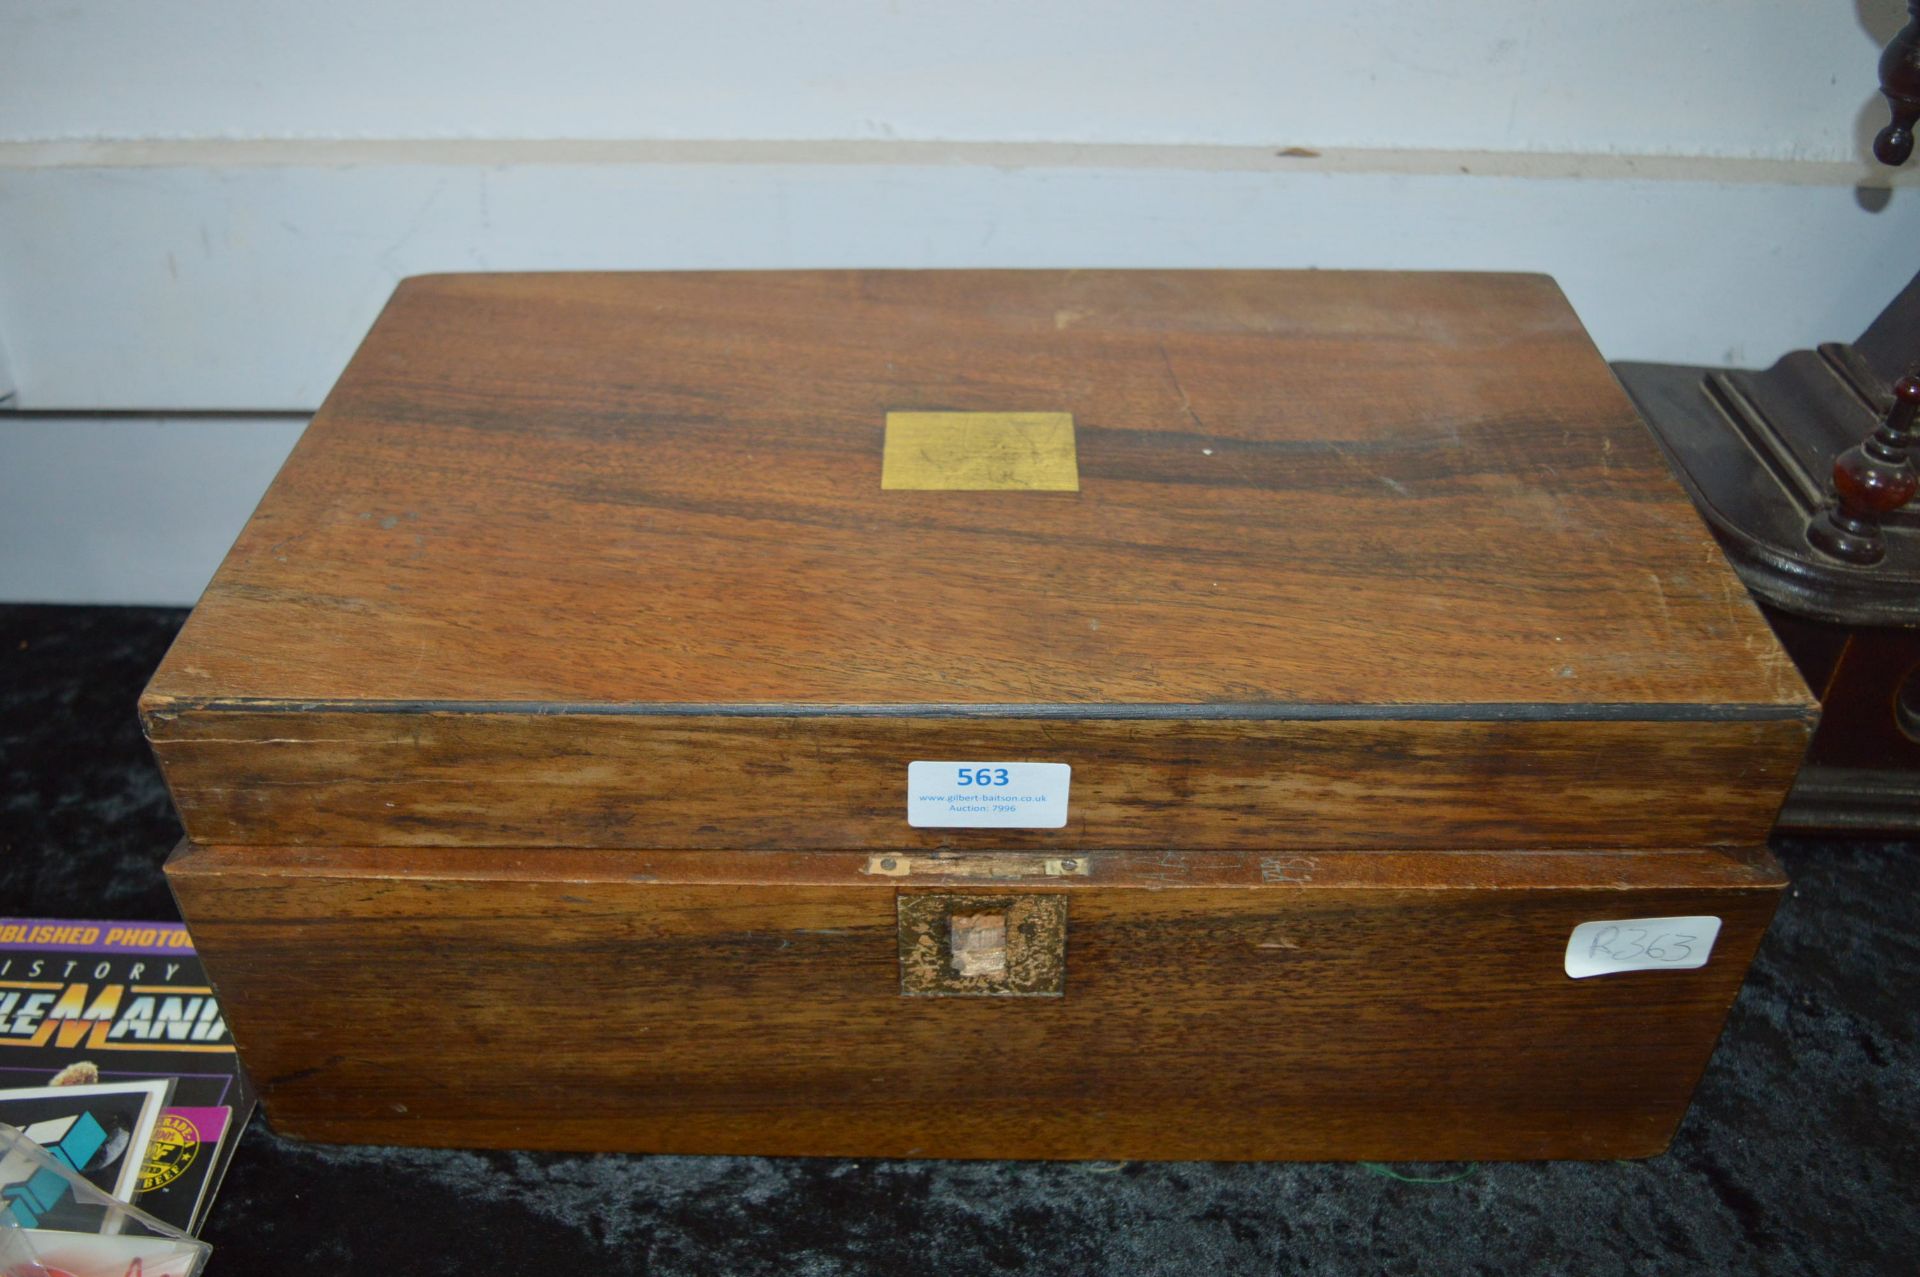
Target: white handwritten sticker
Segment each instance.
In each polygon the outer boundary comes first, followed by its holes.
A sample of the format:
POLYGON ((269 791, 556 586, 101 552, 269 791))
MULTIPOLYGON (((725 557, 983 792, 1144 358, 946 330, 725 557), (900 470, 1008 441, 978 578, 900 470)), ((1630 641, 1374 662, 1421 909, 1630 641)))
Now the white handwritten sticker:
POLYGON ((1694 969, 1705 966, 1721 926, 1721 919, 1710 916, 1687 916, 1591 921, 1575 926, 1565 951, 1565 974, 1576 979, 1637 970, 1694 969))
POLYGON ((1060 763, 912 761, 908 769, 908 817, 910 826, 924 828, 1060 828, 1066 825, 1071 767, 1060 763))

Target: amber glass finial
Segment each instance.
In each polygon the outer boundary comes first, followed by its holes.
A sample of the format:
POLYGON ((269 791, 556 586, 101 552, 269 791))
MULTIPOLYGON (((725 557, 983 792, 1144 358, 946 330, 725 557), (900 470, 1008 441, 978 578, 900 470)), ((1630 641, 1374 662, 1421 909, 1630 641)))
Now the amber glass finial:
POLYGON ((1832 556, 1855 564, 1872 565, 1886 555, 1880 521, 1912 500, 1920 486, 1911 455, 1915 417, 1920 408, 1920 378, 1910 373, 1893 386, 1893 403, 1876 431, 1868 439, 1842 453, 1835 461, 1832 474, 1835 503, 1810 523, 1807 535, 1812 545, 1832 556))

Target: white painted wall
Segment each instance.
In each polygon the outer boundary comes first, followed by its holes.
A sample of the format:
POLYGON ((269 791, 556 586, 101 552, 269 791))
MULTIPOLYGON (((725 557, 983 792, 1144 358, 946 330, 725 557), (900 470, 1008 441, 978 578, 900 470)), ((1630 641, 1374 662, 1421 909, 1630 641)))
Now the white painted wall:
POLYGON ((37 420, 0 415, 0 586, 0 600, 75 603, 182 603, 196 599, 304 426, 302 418, 137 418, 37 420))
POLYGON ((0 135, 12 138, 860 138, 1609 152, 1834 160, 1855 157, 1854 117, 1873 89, 1874 46, 1901 24, 1892 0, 1524 0, 547 0, 196 0, 3 0, 0 16, 9 48, 0 91, 0 135))
POLYGON ((1920 196, 1862 158, 1881 117, 1873 80, 1879 46, 1905 20, 1901 0, 1456 0, 1334 5, 1298 0, 702 0, 701 4, 197 0, 0 0, 0 350, 21 414, 0 421, 0 598, 191 602, 292 439, 289 419, 315 407, 398 277, 446 269, 859 266, 1340 266, 1543 270, 1558 277, 1609 357, 1762 364, 1788 349, 1855 333, 1907 279, 1920 238, 1920 196), (143 476, 176 484, 172 501, 135 495, 143 476))
POLYGON ((1898 268, 1920 241, 1920 191, 1898 189, 1881 213, 1862 212, 1849 185, 1640 179, 1621 169, 1590 177, 1461 174, 1451 163, 1439 171, 1331 171, 1322 163, 1255 152, 1254 167, 1173 167, 1127 156, 1081 166, 1053 148, 1011 164, 949 162, 910 146, 883 163, 449 162, 428 147, 411 161, 0 169, 0 219, 34 232, 0 236, 0 295, 31 301, 0 316, 24 408, 155 410, 315 408, 397 279, 414 272, 473 269, 1072 266, 1480 268, 1554 273, 1609 356, 1704 362, 1768 360, 1798 344, 1854 333, 1905 281, 1898 268))

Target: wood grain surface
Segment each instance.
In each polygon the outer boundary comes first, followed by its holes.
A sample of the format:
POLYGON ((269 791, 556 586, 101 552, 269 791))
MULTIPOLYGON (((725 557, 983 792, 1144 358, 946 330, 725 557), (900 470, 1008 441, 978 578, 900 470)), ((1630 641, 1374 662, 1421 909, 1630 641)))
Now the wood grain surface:
POLYGON ((315 1140, 502 1147, 873 1156, 1136 1158, 1619 1158, 1660 1152, 1678 1121, 1784 884, 1765 852, 1280 854, 1103 853, 1087 859, 854 854, 235 848, 183 848, 168 866, 172 883, 277 1131, 315 1140), (899 892, 1061 892, 1068 906, 1065 995, 1051 998, 902 997, 895 923, 899 892), (1561 965, 1570 930, 1582 921, 1700 914, 1724 919, 1707 966, 1569 980, 1561 965))
POLYGON ((1560 828, 1644 791, 1643 825, 1673 822, 1664 842, 1744 841, 1772 816, 1813 717, 1813 704, 1551 280, 1513 275, 1091 271, 442 276, 405 281, 234 547, 142 702, 191 834, 204 840, 742 845, 740 792, 696 802, 762 764, 766 737, 817 747, 846 786, 768 792, 793 808, 791 842, 912 841, 867 812, 900 807, 906 753, 851 754, 865 739, 842 710, 947 725, 899 729, 955 757, 955 736, 991 736, 1008 755, 1092 769, 1085 846, 1165 843, 1164 828, 1126 835, 1127 822, 1170 799, 1195 816, 1188 837, 1234 845, 1295 820, 1316 768, 1349 767, 1341 798, 1310 821, 1318 845, 1457 845, 1566 801, 1560 828), (879 481, 887 411, 1066 412, 1075 418, 1079 492, 886 491, 879 481), (524 749, 575 760, 562 795, 545 777, 504 796, 524 749), (1606 723, 1573 771, 1559 720, 1606 723), (1305 725, 1331 716, 1374 724, 1379 742, 1305 725), (1509 717, 1549 726, 1499 725, 1463 742, 1456 722, 1509 717), (655 759, 681 797, 663 802, 648 785, 655 759), (1629 748, 1604 738, 1621 719, 1645 728, 1629 748), (689 759, 704 747, 714 775, 689 782, 689 759), (1226 750, 1231 778, 1195 777, 1226 750), (397 813, 391 835, 367 829, 382 810, 397 813), (1482 779, 1490 809, 1460 805, 1482 779), (1538 794, 1516 783, 1538 758, 1538 794), (1421 780, 1395 784, 1401 754, 1421 780))
POLYGON ((1701 721, 1163 719, 677 716, 349 713, 316 722, 299 712, 248 714, 246 734, 234 735, 232 718, 188 715, 155 742, 185 826, 210 844, 752 848, 1268 848, 1651 847, 1755 844, 1763 840, 1806 745, 1807 725, 1797 719, 1701 721), (906 762, 913 758, 1072 761, 1068 826, 1054 830, 912 828, 907 823, 906 762))

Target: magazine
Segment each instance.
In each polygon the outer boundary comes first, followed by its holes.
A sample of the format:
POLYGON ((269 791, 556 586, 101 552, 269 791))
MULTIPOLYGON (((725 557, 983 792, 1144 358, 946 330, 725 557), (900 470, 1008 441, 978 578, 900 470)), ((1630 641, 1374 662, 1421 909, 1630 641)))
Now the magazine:
MULTIPOLYGON (((197 1232, 254 1106, 254 1095, 238 1063, 225 1021, 183 923, 0 918, 0 1122, 13 1124, 104 1191, 188 1232, 197 1232)), ((0 1184, 15 1215, 33 1208, 0 1184)))

